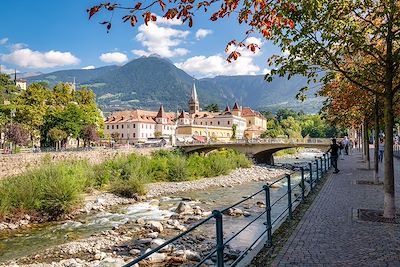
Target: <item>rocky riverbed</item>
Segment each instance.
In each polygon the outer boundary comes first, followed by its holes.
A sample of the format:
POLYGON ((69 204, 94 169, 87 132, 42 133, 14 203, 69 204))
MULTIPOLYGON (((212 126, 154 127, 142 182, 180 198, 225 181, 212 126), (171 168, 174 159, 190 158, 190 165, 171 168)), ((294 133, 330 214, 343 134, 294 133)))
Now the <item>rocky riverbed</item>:
MULTIPOLYGON (((159 201, 168 203, 168 196, 182 192, 204 190, 208 188, 232 187, 246 183, 273 180, 289 171, 282 169, 269 168, 266 166, 259 165, 246 169, 237 169, 228 175, 192 181, 176 183, 157 183, 148 185, 148 194, 145 198, 133 199, 121 198, 108 193, 95 192, 86 198, 85 205, 76 212, 80 214, 104 212, 115 206, 128 205, 142 201, 153 207, 166 210, 158 220, 143 218, 130 220, 84 238, 66 235, 64 244, 54 246, 27 256, 0 264, 2 266, 121 266, 161 244, 166 240, 187 229, 197 222, 211 215, 211 211, 207 209, 208 203, 201 205, 197 202, 189 199, 171 204, 161 206, 159 201)), ((214 245, 213 231, 201 231, 188 236, 148 258, 145 264, 155 266, 164 266, 168 264, 177 265, 194 263, 207 254, 214 245)), ((30 221, 29 216, 16 223, 0 223, 0 230, 7 231, 21 227, 29 227, 30 221)), ((252 210, 233 209, 228 211, 226 215, 235 218, 251 216, 252 210)), ((236 258, 239 252, 228 248, 226 255, 228 261, 236 258)), ((213 258, 206 262, 206 266, 214 266, 213 258)), ((258 208, 262 208, 264 203, 257 203, 258 208)), ((70 225, 73 221, 65 221, 70 225)))

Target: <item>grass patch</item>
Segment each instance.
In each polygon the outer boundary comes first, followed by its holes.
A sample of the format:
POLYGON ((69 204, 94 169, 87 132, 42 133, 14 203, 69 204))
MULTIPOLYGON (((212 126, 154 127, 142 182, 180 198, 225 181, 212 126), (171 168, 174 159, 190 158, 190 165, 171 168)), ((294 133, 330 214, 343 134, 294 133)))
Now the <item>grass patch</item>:
POLYGON ((143 156, 134 154, 119 156, 97 165, 89 165, 87 161, 81 160, 72 161, 52 162, 52 158, 47 155, 42 158, 43 166, 30 170, 21 175, 0 180, 0 217, 10 217, 15 211, 35 214, 39 213, 55 217, 68 212, 80 204, 84 193, 96 189, 107 191, 126 197, 133 197, 146 194, 145 184, 153 182, 163 181, 176 182, 190 180, 227 174, 232 170, 239 167, 249 167, 253 164, 243 155, 231 150, 221 150, 205 155, 196 154, 188 156, 177 150, 173 151, 160 150, 149 156, 143 156))
POLYGON ((29 171, 21 175, 1 180, 0 183, 0 215, 7 216, 11 214, 16 210, 39 212, 55 217, 68 211, 81 202, 81 197, 85 190, 86 180, 89 175, 90 167, 86 161, 67 161, 63 162, 49 164, 40 168, 29 171))

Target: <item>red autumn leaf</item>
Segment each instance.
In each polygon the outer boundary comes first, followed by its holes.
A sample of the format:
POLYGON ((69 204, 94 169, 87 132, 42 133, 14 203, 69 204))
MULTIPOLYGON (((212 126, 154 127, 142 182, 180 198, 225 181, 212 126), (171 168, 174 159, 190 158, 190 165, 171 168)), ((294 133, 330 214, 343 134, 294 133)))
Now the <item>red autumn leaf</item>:
POLYGON ((165 10, 166 4, 161 0, 159 2, 159 4, 163 12, 165 10))
POLYGON ((123 22, 125 22, 129 20, 130 18, 131 20, 131 16, 129 15, 127 15, 122 18, 123 22))
POLYGON ((101 6, 93 6, 93 7, 87 10, 87 11, 89 14, 89 19, 94 15, 100 10, 101 6))
POLYGON ((137 22, 137 17, 133 15, 131 18, 131 26, 135 26, 135 25, 137 22))
POLYGON ((290 19, 289 24, 290 28, 293 29, 295 25, 292 19, 291 21, 290 19))
POLYGON ((143 3, 139 2, 134 6, 134 10, 136 10, 140 9, 140 8, 142 4, 143 3))

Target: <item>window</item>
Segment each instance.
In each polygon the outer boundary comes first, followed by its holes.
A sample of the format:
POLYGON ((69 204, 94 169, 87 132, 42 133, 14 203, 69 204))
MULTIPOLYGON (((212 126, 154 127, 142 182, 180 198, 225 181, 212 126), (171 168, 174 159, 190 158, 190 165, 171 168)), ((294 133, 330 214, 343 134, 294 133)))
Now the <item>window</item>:
POLYGON ((112 125, 112 129, 114 129, 114 125, 112 125))
POLYGON ((230 121, 228 119, 227 124, 230 125, 230 121))
POLYGON ((119 125, 116 125, 116 129, 120 128, 119 127, 119 125))
POLYGON ((135 138, 135 133, 133 133, 133 137, 135 138))
POLYGON ((137 125, 133 124, 133 128, 137 128, 135 126, 137 125))
POLYGON ((124 138, 124 134, 122 132, 121 137, 122 138, 124 138))
POLYGON ((107 125, 107 129, 109 129, 109 125, 107 125))
POLYGON ((124 127, 123 123, 121 126, 121 129, 125 128, 124 127))
POLYGON ((212 122, 210 122, 210 125, 212 125, 212 122))
POLYGON ((220 125, 220 121, 218 121, 217 124, 220 125))
POLYGON ((205 125, 207 125, 207 122, 205 122, 205 125))
POLYGON ((202 121, 200 124, 203 125, 202 121))

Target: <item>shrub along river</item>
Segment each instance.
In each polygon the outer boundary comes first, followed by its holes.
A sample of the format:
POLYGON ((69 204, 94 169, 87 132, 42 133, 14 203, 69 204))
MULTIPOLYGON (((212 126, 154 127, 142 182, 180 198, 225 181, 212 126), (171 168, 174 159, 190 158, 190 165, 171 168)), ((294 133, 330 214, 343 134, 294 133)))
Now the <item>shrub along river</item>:
MULTIPOLYGON (((222 209, 235 203, 261 189, 266 182, 272 182, 274 179, 261 179, 255 178, 239 184, 231 185, 227 184, 222 187, 215 187, 163 196, 132 204, 115 206, 110 210, 96 212, 78 216, 71 220, 50 223, 29 225, 13 231, 0 231, 0 264, 7 266, 11 261, 26 257, 24 262, 40 261, 56 261, 57 257, 68 258, 82 258, 89 262, 94 261, 98 262, 107 257, 119 257, 129 261, 137 256, 132 251, 132 246, 124 245, 125 251, 116 255, 109 247, 115 247, 124 242, 133 243, 132 239, 139 240, 146 239, 149 231, 143 232, 144 226, 148 221, 162 221, 164 226, 172 225, 170 231, 165 231, 152 237, 168 239, 191 225, 201 218, 206 218, 213 209, 222 209), (71 243, 99 238, 107 235, 114 236, 116 244, 98 244, 96 249, 74 249, 71 243), (183 201, 195 210, 189 217, 175 216, 176 220, 171 223, 171 218, 175 213, 177 206, 183 201), (130 230, 135 230, 138 234, 135 238, 128 234, 130 230), (51 258, 51 251, 60 251, 56 253, 51 258), (123 234, 128 235, 125 240, 123 234), (118 232, 123 227, 124 231, 118 232), (48 253, 44 252, 48 248, 48 253)), ((224 236, 228 238, 252 220, 258 214, 264 210, 265 194, 261 194, 238 206, 243 216, 224 216, 224 236)), ((265 228, 262 220, 257 220, 255 224, 250 227, 233 240, 230 247, 232 251, 244 250, 265 228)), ((296 157, 282 157, 275 160, 276 165, 282 168, 288 165, 299 166, 322 154, 317 151, 308 151, 300 152, 296 157)), ((214 244, 215 230, 212 221, 200 227, 194 234, 202 237, 199 242, 192 242, 190 250, 199 252, 208 248, 196 249, 197 245, 204 245, 205 238, 210 246, 214 244)), ((283 195, 287 189, 284 179, 271 189, 271 203, 283 195)), ((285 198, 272 209, 272 221, 288 206, 285 198)), ((298 183, 301 177, 295 167, 292 176, 292 183, 298 183)), ((144 241, 135 247, 143 253, 146 246, 144 241)), ((254 166, 255 169, 269 168, 267 166, 254 166)), ((87 246, 97 246, 93 243, 87 242, 87 246)), ((283 169, 280 173, 289 172, 283 169)), ((258 171, 254 176, 261 175, 258 171)))

